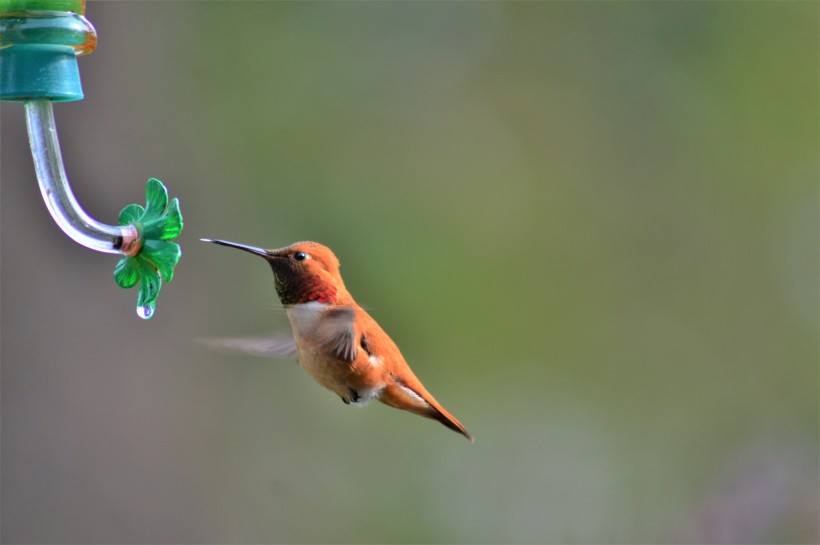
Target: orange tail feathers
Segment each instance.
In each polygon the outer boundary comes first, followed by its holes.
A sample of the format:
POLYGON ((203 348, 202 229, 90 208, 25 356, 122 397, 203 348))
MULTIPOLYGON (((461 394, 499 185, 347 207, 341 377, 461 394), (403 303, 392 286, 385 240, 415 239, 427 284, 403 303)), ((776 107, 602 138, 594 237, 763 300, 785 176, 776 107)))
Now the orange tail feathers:
POLYGON ((428 412, 427 416, 438 421, 448 428, 461 434, 472 444, 475 440, 474 436, 451 414, 442 407, 438 405, 438 409, 431 407, 432 411, 428 412))
POLYGON ((418 392, 397 380, 396 383, 386 386, 379 399, 383 403, 389 406, 439 421, 443 425, 454 431, 461 434, 473 444, 474 437, 456 418, 445 409, 427 392, 421 388, 422 392, 418 392))

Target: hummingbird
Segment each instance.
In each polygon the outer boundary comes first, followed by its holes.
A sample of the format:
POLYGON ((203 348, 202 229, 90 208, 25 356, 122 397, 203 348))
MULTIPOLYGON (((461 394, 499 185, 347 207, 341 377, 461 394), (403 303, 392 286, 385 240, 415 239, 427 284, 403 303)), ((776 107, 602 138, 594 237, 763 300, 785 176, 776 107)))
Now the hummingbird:
POLYGON ((369 314, 358 305, 346 288, 339 271, 340 262, 329 248, 317 242, 299 242, 277 249, 267 249, 215 239, 200 240, 249 252, 265 259, 273 271, 275 289, 291 324, 292 337, 248 340, 228 340, 222 345, 256 354, 277 357, 297 357, 300 364, 319 384, 339 396, 345 404, 362 405, 376 399, 386 405, 436 420, 473 442, 473 435, 431 395, 409 367, 396 344, 369 314))

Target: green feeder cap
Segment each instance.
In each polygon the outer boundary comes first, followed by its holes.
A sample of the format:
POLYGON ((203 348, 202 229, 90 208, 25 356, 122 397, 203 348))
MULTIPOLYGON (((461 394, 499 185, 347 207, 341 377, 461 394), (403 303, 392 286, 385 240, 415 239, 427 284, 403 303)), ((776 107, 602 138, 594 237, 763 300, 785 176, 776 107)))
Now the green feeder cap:
POLYGON ((0 100, 11 101, 22 101, 36 99, 47 99, 55 101, 66 101, 79 100, 83 98, 76 56, 91 52, 96 46, 96 30, 83 16, 84 2, 76 0, 0 0, 0 100))

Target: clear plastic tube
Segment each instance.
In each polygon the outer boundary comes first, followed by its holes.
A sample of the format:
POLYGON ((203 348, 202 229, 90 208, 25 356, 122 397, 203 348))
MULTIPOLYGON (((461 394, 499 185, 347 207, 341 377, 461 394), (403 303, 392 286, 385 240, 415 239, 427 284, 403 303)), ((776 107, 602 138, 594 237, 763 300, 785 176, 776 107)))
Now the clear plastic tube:
POLYGON ((91 249, 106 253, 121 254, 139 240, 139 233, 134 226, 111 226, 98 222, 86 214, 77 201, 71 190, 63 165, 51 100, 26 100, 25 107, 28 132, 36 173, 45 203, 54 220, 67 235, 80 244, 91 249))

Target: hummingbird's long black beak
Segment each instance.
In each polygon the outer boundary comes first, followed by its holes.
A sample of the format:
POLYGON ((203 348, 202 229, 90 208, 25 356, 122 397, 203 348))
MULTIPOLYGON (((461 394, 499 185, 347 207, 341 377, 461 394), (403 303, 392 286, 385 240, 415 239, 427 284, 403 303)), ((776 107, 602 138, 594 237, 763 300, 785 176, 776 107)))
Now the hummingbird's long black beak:
POLYGON ((242 250, 267 258, 271 257, 267 250, 261 248, 245 245, 223 240, 202 238, 201 241, 213 243, 219 245, 235 248, 242 250))

